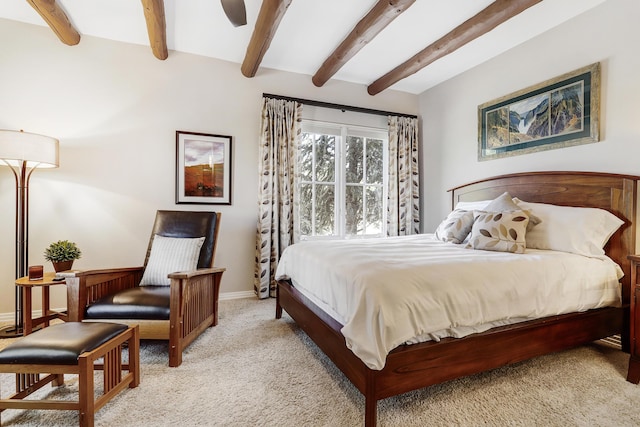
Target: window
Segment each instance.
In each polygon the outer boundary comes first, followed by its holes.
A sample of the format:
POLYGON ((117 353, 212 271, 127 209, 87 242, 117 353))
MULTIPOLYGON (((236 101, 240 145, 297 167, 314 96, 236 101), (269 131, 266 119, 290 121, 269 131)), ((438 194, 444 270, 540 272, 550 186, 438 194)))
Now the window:
POLYGON ((379 129, 303 121, 298 163, 299 179, 297 183, 300 197, 298 216, 301 239, 316 238, 380 237, 386 235, 387 165, 387 131, 379 129))

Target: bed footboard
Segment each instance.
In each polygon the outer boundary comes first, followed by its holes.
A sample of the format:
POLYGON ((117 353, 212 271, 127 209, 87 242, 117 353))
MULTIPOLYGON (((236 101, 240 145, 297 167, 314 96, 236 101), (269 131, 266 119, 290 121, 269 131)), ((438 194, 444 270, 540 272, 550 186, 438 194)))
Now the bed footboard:
POLYGON ((385 368, 381 370, 371 370, 346 347, 344 338, 340 332, 342 325, 323 312, 287 281, 279 281, 277 294, 276 317, 280 317, 284 309, 365 397, 365 426, 376 426, 378 400, 390 397, 454 379, 482 372, 542 355, 567 349, 620 333, 623 323, 623 309, 611 307, 545 318, 502 327, 463 338, 448 338, 440 341, 400 346, 388 355, 385 368))

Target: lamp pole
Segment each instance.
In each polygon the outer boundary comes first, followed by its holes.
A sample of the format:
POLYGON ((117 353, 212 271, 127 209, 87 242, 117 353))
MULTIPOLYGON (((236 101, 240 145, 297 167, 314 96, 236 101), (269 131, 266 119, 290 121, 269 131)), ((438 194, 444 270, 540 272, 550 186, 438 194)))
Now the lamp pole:
MULTIPOLYGON (((0 163, 9 166, 13 173, 16 181, 16 208, 15 233, 16 237, 15 254, 15 280, 27 275, 28 269, 28 228, 29 202, 28 185, 32 172, 38 167, 58 167, 58 140, 47 136, 15 131, 0 130, 0 163)), ((21 336, 23 332, 24 315, 23 310, 23 288, 15 285, 14 289, 15 297, 15 308, 14 324, 0 328, 0 338, 5 338, 21 336)))
MULTIPOLYGON (((15 278, 16 280, 27 275, 28 267, 28 210, 29 206, 28 193, 28 185, 31 174, 37 165, 29 168, 26 161, 22 161, 17 167, 7 164, 11 169, 15 177, 16 183, 16 208, 15 231, 16 240, 15 253, 15 278)), ((22 287, 17 286, 14 288, 15 296, 15 309, 14 324, 0 329, 0 338, 5 338, 21 336, 23 327, 24 315, 22 307, 23 303, 23 291, 22 287)))

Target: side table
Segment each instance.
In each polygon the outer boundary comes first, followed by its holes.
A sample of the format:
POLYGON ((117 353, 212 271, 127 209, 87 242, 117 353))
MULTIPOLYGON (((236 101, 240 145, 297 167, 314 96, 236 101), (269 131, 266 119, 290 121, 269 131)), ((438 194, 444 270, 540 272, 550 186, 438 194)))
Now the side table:
POLYGON ((66 280, 54 281, 55 272, 44 273, 42 280, 29 280, 28 276, 23 277, 15 281, 15 285, 23 288, 23 335, 29 335, 34 329, 42 324, 49 326, 51 320, 60 319, 67 322, 67 313, 55 311, 50 309, 50 286, 55 285, 66 285, 66 280), (33 319, 32 306, 32 289, 35 287, 40 287, 42 291, 42 316, 33 319))

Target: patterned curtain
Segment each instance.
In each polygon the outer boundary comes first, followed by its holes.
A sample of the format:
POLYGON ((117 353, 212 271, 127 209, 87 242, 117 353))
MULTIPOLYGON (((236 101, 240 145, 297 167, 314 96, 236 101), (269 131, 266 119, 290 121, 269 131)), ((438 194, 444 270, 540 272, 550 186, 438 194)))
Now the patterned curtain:
POLYGON ((387 236, 395 236, 415 234, 420 234, 419 159, 418 118, 388 116, 389 129, 389 175, 387 225, 387 236))
POLYGON ((259 161, 258 218, 256 244, 256 261, 254 279, 254 291, 259 298, 275 297, 276 287, 274 276, 279 257, 286 247, 293 243, 294 177, 298 140, 300 136, 300 125, 302 105, 296 102, 263 97, 261 128, 259 147, 259 161))

